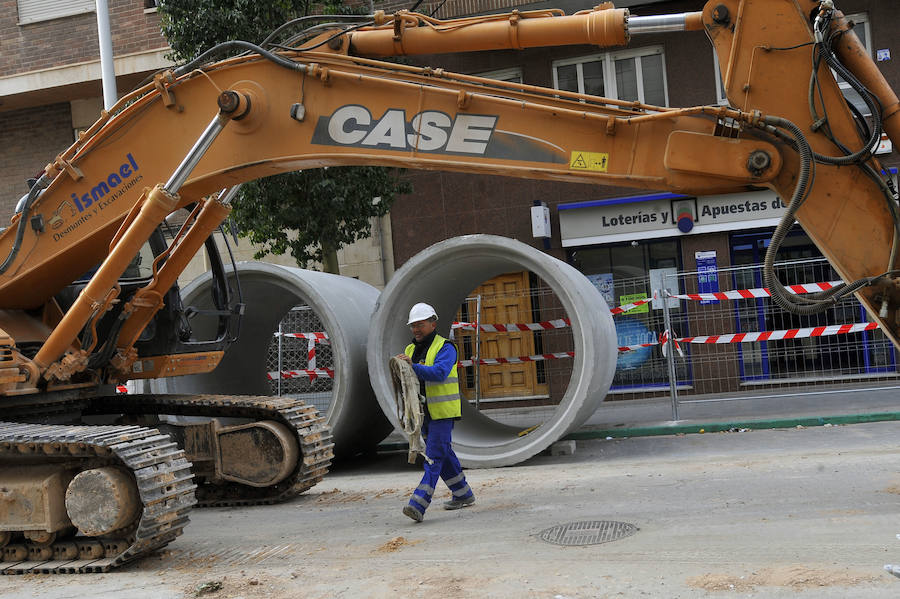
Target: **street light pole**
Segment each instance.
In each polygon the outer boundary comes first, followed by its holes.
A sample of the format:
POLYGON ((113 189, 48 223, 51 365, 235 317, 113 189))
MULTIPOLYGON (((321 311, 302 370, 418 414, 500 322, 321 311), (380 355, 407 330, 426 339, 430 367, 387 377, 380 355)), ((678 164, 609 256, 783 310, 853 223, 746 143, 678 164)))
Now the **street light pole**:
POLYGON ((111 37, 108 4, 107 0, 96 0, 96 6, 102 82, 104 107, 108 111, 117 101, 117 93, 114 64, 114 60, 111 37))

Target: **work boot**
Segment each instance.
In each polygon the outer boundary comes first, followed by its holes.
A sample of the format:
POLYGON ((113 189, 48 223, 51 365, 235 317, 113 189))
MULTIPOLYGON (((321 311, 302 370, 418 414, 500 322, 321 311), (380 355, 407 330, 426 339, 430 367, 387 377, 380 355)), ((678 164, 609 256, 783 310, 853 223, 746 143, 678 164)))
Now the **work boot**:
POLYGON ((417 522, 422 522, 424 518, 424 514, 416 509, 411 505, 407 505, 403 507, 402 513, 417 522))
POLYGON ((444 503, 443 506, 445 510, 454 510, 463 508, 468 506, 474 504, 475 500, 474 494, 467 497, 459 499, 455 498, 451 500, 444 503))

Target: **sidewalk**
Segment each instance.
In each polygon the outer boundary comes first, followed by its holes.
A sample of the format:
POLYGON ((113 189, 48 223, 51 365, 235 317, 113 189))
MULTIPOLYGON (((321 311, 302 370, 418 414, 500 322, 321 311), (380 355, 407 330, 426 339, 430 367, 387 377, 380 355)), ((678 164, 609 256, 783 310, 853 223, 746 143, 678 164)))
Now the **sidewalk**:
MULTIPOLYGON (((882 384, 864 383, 851 387, 806 392, 763 389, 740 396, 697 399, 680 399, 678 403, 678 421, 673 420, 672 401, 668 398, 637 400, 606 400, 579 429, 563 438, 577 440, 636 437, 715 432, 745 429, 769 429, 851 424, 869 422, 900 420, 900 385, 885 380, 882 384)), ((380 450, 387 451, 407 448, 405 436, 396 430, 378 445, 380 450)))
POLYGON ((672 401, 668 399, 605 401, 580 429, 565 438, 572 439, 649 436, 719 431, 737 429, 789 428, 798 426, 817 426, 893 420, 900 420, 900 386, 887 382, 876 387, 863 386, 807 392, 786 392, 762 389, 752 395, 732 397, 678 400, 678 421, 673 421, 672 401))

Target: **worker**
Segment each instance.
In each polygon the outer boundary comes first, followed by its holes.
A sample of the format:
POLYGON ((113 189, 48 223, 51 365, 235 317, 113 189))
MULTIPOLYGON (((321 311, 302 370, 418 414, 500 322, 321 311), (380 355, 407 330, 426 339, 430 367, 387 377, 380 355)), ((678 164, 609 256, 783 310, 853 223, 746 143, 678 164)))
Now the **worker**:
POLYGON ((457 374, 457 351, 454 344, 436 333, 438 317, 433 307, 425 303, 416 303, 409 312, 408 323, 413 335, 413 340, 397 358, 410 363, 420 383, 420 393, 425 397, 426 403, 422 432, 426 442, 424 472, 420 483, 403 509, 403 514, 418 522, 423 521, 425 511, 429 507, 439 477, 443 480, 452 493, 452 499, 444 503, 444 509, 453 510, 469 506, 475 502, 475 497, 467 482, 458 459, 451 446, 451 438, 454 422, 461 417, 461 404, 457 374))

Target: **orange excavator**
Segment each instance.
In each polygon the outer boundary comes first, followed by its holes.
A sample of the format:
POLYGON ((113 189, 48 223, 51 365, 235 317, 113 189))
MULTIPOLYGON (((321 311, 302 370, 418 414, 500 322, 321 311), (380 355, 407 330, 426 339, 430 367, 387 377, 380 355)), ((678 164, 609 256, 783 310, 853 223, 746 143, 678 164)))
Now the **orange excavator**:
POLYGON ((217 46, 188 64, 157 74, 151 83, 124 97, 37 176, 0 241, 0 536, 4 573, 104 571, 159 548, 180 534, 193 504, 235 505, 283 500, 310 487, 324 475, 332 456, 329 430, 312 408, 289 398, 115 394, 112 386, 125 381, 206 372, 213 370, 239 329, 242 301, 225 282, 224 268, 212 250, 214 311, 182 305, 176 278, 228 215, 235 187, 248 180, 288 171, 334 165, 370 164, 626 186, 696 195, 771 188, 789 205, 766 258, 767 285, 783 308, 808 314, 854 292, 895 345, 900 337, 897 195, 872 154, 883 132, 900 144, 900 103, 832 0, 712 0, 698 13, 636 17, 609 4, 568 16, 552 9, 442 21, 405 11, 310 25, 309 17, 285 25, 259 46, 235 41, 217 46), (583 44, 618 46, 644 32, 704 30, 715 48, 729 105, 668 108, 498 81, 376 60, 399 55, 583 44), (847 283, 820 296, 791 296, 771 272, 778 245, 796 219, 847 283), (856 89, 873 115, 865 119, 844 100, 836 75, 856 89), (170 241, 159 231, 169 215, 186 208, 190 215, 170 241))

